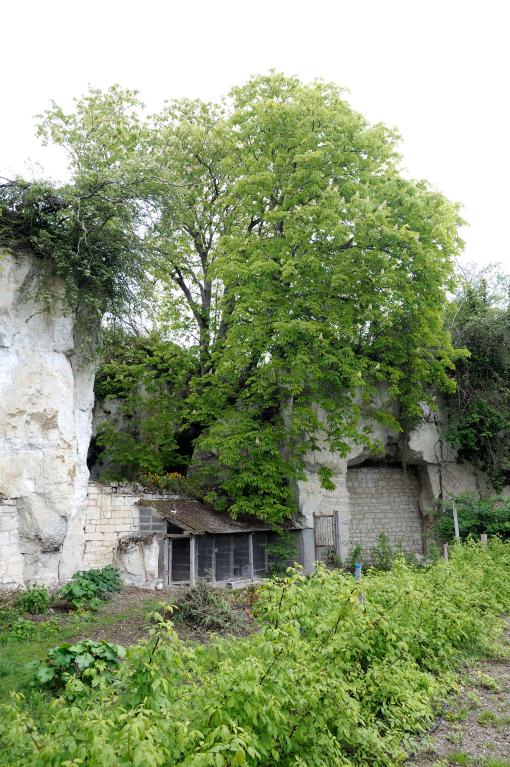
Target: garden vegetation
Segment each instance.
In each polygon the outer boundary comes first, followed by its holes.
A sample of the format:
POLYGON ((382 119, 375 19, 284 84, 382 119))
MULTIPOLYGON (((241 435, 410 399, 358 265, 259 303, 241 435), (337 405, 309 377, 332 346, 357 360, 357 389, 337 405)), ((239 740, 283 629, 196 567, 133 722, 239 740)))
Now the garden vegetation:
POLYGON ((309 578, 291 570, 286 577, 270 581, 260 589, 255 608, 260 629, 244 638, 217 639, 206 645, 184 645, 162 613, 148 639, 129 648, 117 672, 110 667, 103 683, 93 687, 73 675, 64 690, 35 720, 27 711, 19 694, 2 707, 0 719, 0 765, 11 767, 119 767, 123 765, 203 767, 249 766, 315 767, 331 765, 389 767, 402 764, 416 737, 431 727, 454 680, 457 665, 482 653, 493 652, 503 623, 499 616, 510 609, 510 545, 494 538, 487 547, 472 543, 454 545, 449 561, 414 569, 400 557, 389 572, 370 572, 359 584, 340 570, 329 571, 321 567, 309 578))

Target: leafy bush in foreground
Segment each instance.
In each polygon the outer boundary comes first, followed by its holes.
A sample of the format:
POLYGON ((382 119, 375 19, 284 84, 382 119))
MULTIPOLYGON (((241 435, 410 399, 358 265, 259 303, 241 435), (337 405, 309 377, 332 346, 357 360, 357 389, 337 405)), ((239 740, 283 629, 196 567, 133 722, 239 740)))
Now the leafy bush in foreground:
POLYGON ((117 767, 142 765, 146 767, 225 767, 229 765, 299 767, 394 767, 402 763, 412 738, 429 726, 444 695, 451 685, 458 662, 488 649, 503 624, 498 615, 510 609, 510 545, 495 539, 487 548, 470 543, 452 547, 451 557, 426 568, 410 568, 401 557, 389 572, 370 572, 359 584, 340 570, 328 571, 321 568, 309 579, 297 572, 263 585, 256 606, 261 630, 242 639, 218 639, 206 646, 188 646, 180 642, 171 624, 161 616, 149 639, 129 649, 126 659, 108 685, 93 689, 78 682, 69 682, 62 698, 51 703, 44 721, 32 720, 20 696, 0 710, 0 764, 21 767, 117 767))
POLYGON ((74 644, 63 644, 50 649, 44 662, 34 666, 35 680, 42 686, 48 686, 55 688, 63 687, 69 676, 73 675, 93 684, 101 674, 103 676, 118 667, 125 654, 125 650, 122 646, 103 641, 97 641, 86 639, 74 644))
POLYGON ((14 606, 20 611, 35 614, 43 614, 48 611, 50 603, 50 594, 47 588, 43 586, 33 585, 18 595, 14 601, 14 606))
POLYGON ((109 565, 101 569, 92 569, 75 573, 70 581, 62 586, 58 591, 58 595, 78 609, 96 609, 103 599, 108 598, 109 594, 120 591, 122 587, 122 582, 118 572, 113 566, 109 565))

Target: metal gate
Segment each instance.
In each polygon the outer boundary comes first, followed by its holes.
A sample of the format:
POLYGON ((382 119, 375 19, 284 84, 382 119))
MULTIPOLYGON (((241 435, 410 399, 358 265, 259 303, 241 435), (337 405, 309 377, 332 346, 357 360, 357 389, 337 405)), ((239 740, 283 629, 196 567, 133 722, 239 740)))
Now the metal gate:
POLYGON ((330 556, 336 552, 337 544, 337 522, 335 514, 326 516, 315 516, 314 521, 316 561, 326 561, 330 556))

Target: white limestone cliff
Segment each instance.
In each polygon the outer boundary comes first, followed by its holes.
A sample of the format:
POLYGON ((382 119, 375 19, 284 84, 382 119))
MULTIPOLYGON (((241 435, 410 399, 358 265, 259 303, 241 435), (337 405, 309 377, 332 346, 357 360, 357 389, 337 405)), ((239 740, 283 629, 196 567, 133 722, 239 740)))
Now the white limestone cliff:
POLYGON ((91 429, 94 371, 83 355, 75 315, 64 311, 62 301, 63 287, 56 279, 50 284, 51 306, 48 311, 27 290, 39 265, 31 255, 3 253, 0 259, 0 585, 13 587, 32 582, 54 585, 67 578, 83 564, 83 524, 81 516, 87 490, 88 474, 86 459, 91 429))

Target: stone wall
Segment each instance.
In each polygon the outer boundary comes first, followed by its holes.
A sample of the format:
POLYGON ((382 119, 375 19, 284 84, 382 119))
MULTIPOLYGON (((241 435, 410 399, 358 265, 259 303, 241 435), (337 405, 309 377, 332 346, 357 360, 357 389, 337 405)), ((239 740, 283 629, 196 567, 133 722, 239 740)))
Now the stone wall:
POLYGON ((405 472, 402 468, 395 466, 361 466, 347 469, 346 483, 350 504, 350 547, 361 544, 367 553, 375 545, 380 534, 385 532, 392 547, 401 545, 404 551, 423 553, 423 531, 422 516, 419 509, 420 483, 416 472, 412 466, 405 472))
POLYGON ((0 257, 0 498, 2 502, 0 514, 0 585, 14 587, 33 582, 56 585, 82 566, 84 545, 82 515, 88 480, 86 457, 90 437, 94 371, 84 358, 75 314, 65 312, 62 301, 63 287, 57 280, 45 285, 52 299, 48 310, 34 298, 31 290, 38 271, 38 263, 31 255, 4 253, 0 257))
POLYGON ((424 410, 424 420, 418 429, 410 434, 408 440, 402 445, 401 435, 379 426, 374 427, 373 436, 382 448, 376 455, 364 447, 353 445, 349 454, 343 457, 328 450, 324 435, 318 435, 318 449, 305 457, 307 480, 297 482, 296 493, 303 524, 303 556, 305 572, 310 572, 319 552, 315 544, 315 521, 317 517, 333 516, 336 524, 335 552, 345 561, 354 545, 361 544, 367 553, 381 532, 386 532, 395 545, 401 540, 404 548, 411 552, 422 552, 422 527, 425 534, 430 524, 433 507, 438 498, 449 498, 467 491, 485 494, 491 491, 486 476, 469 463, 459 461, 457 453, 445 443, 442 435, 447 427, 447 410, 439 400, 436 411, 424 410), (318 471, 323 466, 331 470, 335 489, 331 492, 321 487, 318 471), (408 464, 408 475, 398 466, 399 462, 408 464), (374 460, 382 464, 381 470, 374 467, 374 460))
POLYGON ((162 518, 159 526, 146 517, 151 511, 140 507, 138 503, 142 497, 146 499, 155 497, 135 491, 132 487, 113 484, 109 485, 90 483, 83 515, 84 541, 84 568, 100 568, 112 564, 119 568, 124 581, 128 584, 146 587, 154 586, 160 575, 161 566, 159 541, 155 533, 164 531, 166 527, 162 518))
POLYGON ((0 583, 3 587, 10 588, 15 588, 23 583, 23 575, 24 563, 20 548, 17 507, 15 500, 0 500, 0 583))
POLYGON ((140 531, 139 508, 136 504, 140 497, 140 493, 136 494, 129 488, 106 485, 90 484, 84 514, 84 567, 89 568, 100 568, 113 563, 113 552, 120 539, 130 536, 140 531))

